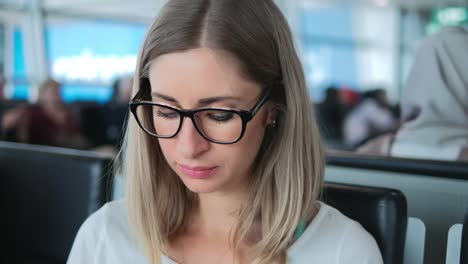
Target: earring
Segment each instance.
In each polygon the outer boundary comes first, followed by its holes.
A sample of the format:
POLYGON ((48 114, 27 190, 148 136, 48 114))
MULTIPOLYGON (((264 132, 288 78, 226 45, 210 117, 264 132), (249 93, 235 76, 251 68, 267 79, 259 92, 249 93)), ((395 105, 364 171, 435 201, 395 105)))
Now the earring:
POLYGON ((276 126, 276 119, 274 120, 273 121, 270 125, 271 128, 275 128, 276 126))

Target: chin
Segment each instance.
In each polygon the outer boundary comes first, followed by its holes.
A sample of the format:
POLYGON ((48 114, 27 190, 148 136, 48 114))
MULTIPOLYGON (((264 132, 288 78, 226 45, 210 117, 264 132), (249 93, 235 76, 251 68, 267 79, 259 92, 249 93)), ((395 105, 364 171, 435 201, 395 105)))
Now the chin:
POLYGON ((185 180, 186 179, 182 180, 187 189, 194 193, 210 193, 218 191, 221 188, 216 184, 215 184, 205 181, 195 182, 198 180, 193 180, 191 179, 185 180))

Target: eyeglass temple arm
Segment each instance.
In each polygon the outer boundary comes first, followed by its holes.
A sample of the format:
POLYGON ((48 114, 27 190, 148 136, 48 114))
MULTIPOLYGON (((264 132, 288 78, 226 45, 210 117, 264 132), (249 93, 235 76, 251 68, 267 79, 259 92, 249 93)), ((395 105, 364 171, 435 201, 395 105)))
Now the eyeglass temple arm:
POLYGON ((270 96, 270 89, 267 88, 267 89, 262 97, 262 99, 250 110, 251 116, 252 117, 254 116, 269 98, 270 96))

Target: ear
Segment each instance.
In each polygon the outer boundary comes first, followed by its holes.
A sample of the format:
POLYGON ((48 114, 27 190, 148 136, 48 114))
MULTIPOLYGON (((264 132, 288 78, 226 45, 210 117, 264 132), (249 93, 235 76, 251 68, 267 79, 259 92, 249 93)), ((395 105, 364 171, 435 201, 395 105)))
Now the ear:
POLYGON ((273 127, 275 124, 278 113, 278 109, 272 104, 268 105, 267 113, 265 121, 265 127, 273 127))

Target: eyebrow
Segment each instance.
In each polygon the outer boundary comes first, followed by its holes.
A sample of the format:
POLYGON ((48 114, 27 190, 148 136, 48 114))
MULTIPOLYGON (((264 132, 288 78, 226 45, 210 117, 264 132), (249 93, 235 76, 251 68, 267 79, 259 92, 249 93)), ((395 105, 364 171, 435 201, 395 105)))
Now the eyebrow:
MULTIPOLYGON (((233 96, 214 96, 216 97, 203 98, 198 101, 198 105, 203 106, 222 101, 232 100, 237 101, 241 101, 241 98, 233 96)), ((169 102, 179 105, 179 103, 175 98, 156 92, 152 92, 151 95, 154 96, 158 97, 169 102)))

